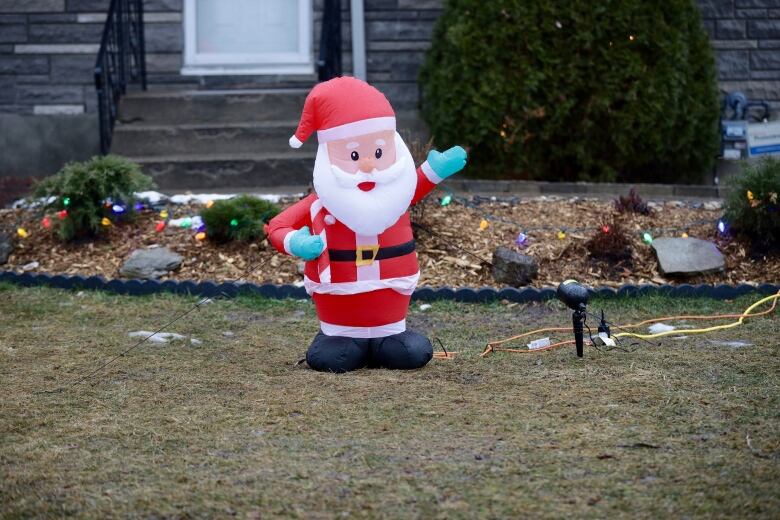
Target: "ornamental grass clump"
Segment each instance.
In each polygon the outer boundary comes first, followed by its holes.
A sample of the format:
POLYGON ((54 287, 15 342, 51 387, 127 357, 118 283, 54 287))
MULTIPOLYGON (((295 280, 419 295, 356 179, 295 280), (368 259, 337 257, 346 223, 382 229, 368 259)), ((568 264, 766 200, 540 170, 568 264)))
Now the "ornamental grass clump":
POLYGON ((208 208, 203 211, 201 215, 206 227, 206 233, 209 239, 219 242, 225 242, 233 240, 245 241, 260 240, 265 237, 264 225, 281 211, 279 206, 271 202, 248 195, 241 195, 233 198, 216 201, 208 208))
POLYGON ((123 157, 112 155, 94 157, 88 161, 68 163, 57 174, 46 178, 36 185, 33 195, 46 199, 45 207, 47 214, 43 221, 64 241, 97 236, 106 229, 118 221, 131 219, 134 212, 135 193, 155 187, 152 178, 142 173, 139 165, 123 157))
POLYGON ((768 157, 755 164, 747 164, 743 167, 742 174, 732 180, 730 185, 731 191, 725 205, 724 220, 732 232, 749 239, 756 252, 780 252, 780 182, 780 160, 768 157))
POLYGON ((698 182, 712 165, 719 146, 717 127, 719 104, 713 53, 695 0, 576 0, 561 2, 542 0, 448 0, 437 22, 421 76, 423 113, 439 150, 457 144, 469 147, 469 171, 481 176, 538 179, 553 181, 698 182))

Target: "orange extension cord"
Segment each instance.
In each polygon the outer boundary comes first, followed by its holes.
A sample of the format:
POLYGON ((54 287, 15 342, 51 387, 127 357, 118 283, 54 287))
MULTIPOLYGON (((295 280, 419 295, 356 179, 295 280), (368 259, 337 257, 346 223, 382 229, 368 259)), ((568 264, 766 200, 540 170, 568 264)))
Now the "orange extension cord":
MULTIPOLYGON (((574 340, 563 341, 556 343, 537 349, 518 349, 498 347, 501 345, 525 337, 546 332, 568 332, 572 330, 570 327, 556 327, 539 329, 514 336, 505 339, 489 342, 480 356, 484 357, 491 353, 500 351, 525 354, 536 353, 550 350, 567 345, 574 344, 574 340)), ((624 329, 637 328, 648 324, 674 320, 712 320, 742 318, 750 317, 750 318, 763 316, 771 313, 775 310, 780 292, 778 291, 770 308, 764 311, 753 313, 725 314, 712 316, 698 315, 691 315, 673 316, 649 319, 637 323, 618 326, 615 326, 616 329, 624 329)), ((679 332, 684 333, 684 329, 679 332)))

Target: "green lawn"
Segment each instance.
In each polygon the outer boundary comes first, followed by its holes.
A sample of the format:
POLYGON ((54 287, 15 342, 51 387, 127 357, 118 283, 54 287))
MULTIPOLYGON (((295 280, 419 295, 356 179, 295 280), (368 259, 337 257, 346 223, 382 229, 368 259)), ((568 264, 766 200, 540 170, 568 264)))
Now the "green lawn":
MULTIPOLYGON (((419 372, 364 370, 344 375, 320 374, 297 365, 318 325, 310 302, 239 299, 208 304, 167 330, 198 338, 202 343, 144 344, 85 383, 51 395, 38 392, 66 385, 133 343, 127 332, 153 329, 197 300, 173 296, 137 297, 3 286, 0 294, 0 517, 161 517, 413 517, 625 516, 629 517, 780 517, 780 370, 777 314, 729 331, 631 346, 632 352, 586 350, 585 359, 576 359, 572 347, 533 355, 498 353, 484 359, 478 356, 487 341, 534 328, 570 323, 570 313, 556 302, 524 306, 435 303, 429 311, 411 310, 411 326, 443 340, 447 348, 460 352, 454 361, 436 360, 419 372), (726 341, 749 342, 739 347, 726 341)), ((593 303, 592 312, 604 304, 613 320, 622 323, 661 314, 739 312, 759 297, 749 296, 733 302, 687 299, 638 298, 593 303)))

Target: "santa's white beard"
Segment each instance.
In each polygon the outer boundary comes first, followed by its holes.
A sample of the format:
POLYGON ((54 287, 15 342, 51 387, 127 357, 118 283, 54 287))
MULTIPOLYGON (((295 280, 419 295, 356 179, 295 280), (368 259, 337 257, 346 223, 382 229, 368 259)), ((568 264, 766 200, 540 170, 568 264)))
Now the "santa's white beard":
POLYGON ((361 172, 349 174, 332 165, 327 152, 327 144, 320 144, 315 161, 313 182, 315 190, 324 207, 341 222, 359 235, 378 235, 393 225, 407 211, 416 189, 417 175, 412 156, 400 135, 396 132, 395 138, 396 152, 396 163, 386 169, 368 174, 361 172), (363 182, 371 182, 376 183, 372 190, 365 192, 356 186, 363 182))

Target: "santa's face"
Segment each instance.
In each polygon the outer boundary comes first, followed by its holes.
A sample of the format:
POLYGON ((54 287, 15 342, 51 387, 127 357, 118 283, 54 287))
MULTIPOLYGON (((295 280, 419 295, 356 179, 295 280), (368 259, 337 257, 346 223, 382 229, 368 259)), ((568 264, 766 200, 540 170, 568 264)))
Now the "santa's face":
POLYGON ((330 142, 319 145, 314 172, 314 186, 318 196, 327 210, 356 233, 367 235, 377 235, 394 224, 407 210, 415 190, 417 178, 412 156, 401 138, 394 130, 371 133, 330 142))

